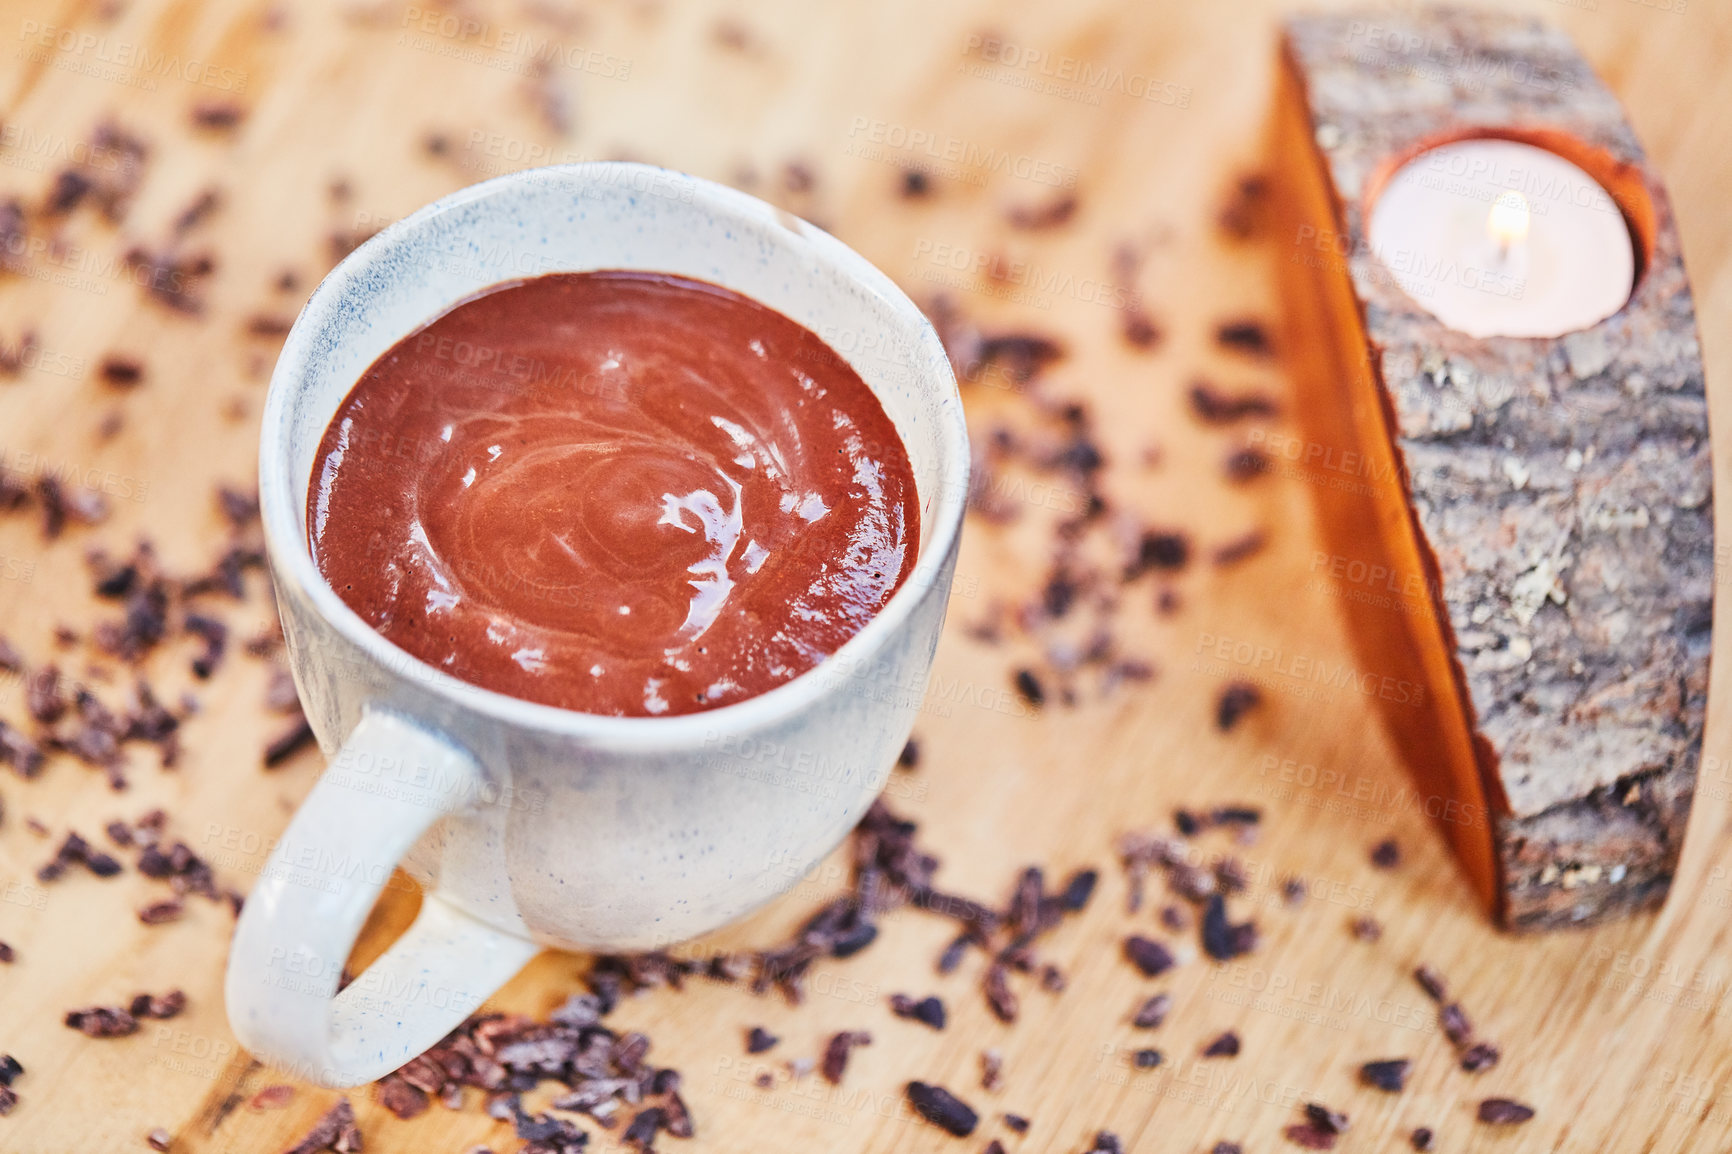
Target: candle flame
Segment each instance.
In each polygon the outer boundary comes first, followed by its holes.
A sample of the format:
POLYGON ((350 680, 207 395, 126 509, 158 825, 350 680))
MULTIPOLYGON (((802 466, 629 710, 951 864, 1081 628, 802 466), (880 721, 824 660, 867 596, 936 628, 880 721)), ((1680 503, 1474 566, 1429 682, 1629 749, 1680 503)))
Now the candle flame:
POLYGON ((1519 191, 1506 190, 1497 197, 1488 215, 1486 227, 1488 235, 1506 252, 1511 245, 1523 240, 1529 231, 1530 211, 1528 201, 1519 191))

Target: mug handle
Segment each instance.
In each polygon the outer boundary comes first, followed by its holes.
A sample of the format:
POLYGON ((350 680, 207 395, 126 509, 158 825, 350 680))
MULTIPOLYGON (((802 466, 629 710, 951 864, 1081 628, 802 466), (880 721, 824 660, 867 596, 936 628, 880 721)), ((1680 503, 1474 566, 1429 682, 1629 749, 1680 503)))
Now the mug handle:
POLYGON ((472 808, 487 782, 468 751, 389 712, 368 709, 289 824, 242 908, 231 947, 225 985, 229 1021, 239 1041, 262 1060, 309 1081, 332 1087, 358 1086, 397 1069, 448 1035, 541 949, 529 939, 494 928, 459 910, 436 892, 427 893, 415 922, 384 954, 339 993, 339 976, 366 920, 401 857, 439 820, 472 808), (385 763, 410 767, 401 778, 386 779, 375 768, 385 763))

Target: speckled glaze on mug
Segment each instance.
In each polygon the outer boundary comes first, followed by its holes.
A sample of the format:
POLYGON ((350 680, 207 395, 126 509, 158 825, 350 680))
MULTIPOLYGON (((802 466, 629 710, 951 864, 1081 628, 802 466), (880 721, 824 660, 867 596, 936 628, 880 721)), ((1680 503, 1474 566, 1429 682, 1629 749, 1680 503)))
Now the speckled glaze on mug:
MULTIPOLYGON (((830 235, 752 197, 690 176, 642 165, 607 163, 532 169, 461 190, 383 231, 346 258, 315 291, 289 335, 273 377, 262 426, 260 493, 267 548, 295 683, 329 766, 284 833, 246 904, 235 933, 225 987, 231 1023, 243 1045, 273 1064, 327 1085, 357 1085, 396 1068, 440 1039, 543 947, 622 950, 665 947, 734 921, 784 891, 841 840, 876 796, 913 724, 945 614, 966 498, 969 455, 963 413, 948 359, 926 318, 888 278, 830 235), (304 510, 314 456, 328 422, 359 375, 388 347, 454 303, 490 285, 531 275, 613 268, 667 271, 714 282, 756 299, 817 333, 850 363, 879 399, 907 450, 921 504, 920 552, 907 580, 878 616, 818 667, 761 695, 712 711, 669 718, 596 717, 523 701, 466 684, 412 658, 380 637, 325 584, 309 552, 304 510), (339 995, 338 976, 367 914, 399 862, 428 892, 416 925, 339 995)), ((423 446, 378 445, 372 451, 418 453, 423 446)))

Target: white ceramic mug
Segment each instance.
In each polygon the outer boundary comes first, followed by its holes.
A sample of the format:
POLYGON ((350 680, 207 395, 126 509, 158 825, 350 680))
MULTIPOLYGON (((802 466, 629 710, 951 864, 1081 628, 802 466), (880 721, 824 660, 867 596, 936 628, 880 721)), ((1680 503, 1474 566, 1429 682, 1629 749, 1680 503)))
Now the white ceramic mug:
POLYGON ((457 192, 395 224, 354 251, 316 289, 288 337, 272 380, 263 420, 259 491, 269 559, 295 683, 329 765, 275 847, 237 923, 225 984, 230 1023, 242 1044, 266 1061, 323 1085, 354 1085, 382 1076, 437 1043, 543 947, 620 950, 668 946, 731 922, 779 894, 842 840, 879 791, 913 724, 945 613, 964 508, 970 454, 952 369, 930 324, 891 280, 830 235, 745 194, 664 169, 609 162, 521 171, 457 192), (479 689, 412 658, 379 635, 325 583, 309 552, 305 512, 314 458, 329 420, 365 368, 398 340, 481 288, 536 274, 596 269, 662 270, 718 283, 768 305, 820 335, 855 368, 880 401, 908 452, 920 502, 921 534, 915 568, 879 614, 817 668, 755 697, 706 712, 668 718, 619 718, 576 713, 479 689), (340 994, 338 976, 370 910, 399 862, 427 893, 416 923, 340 994))

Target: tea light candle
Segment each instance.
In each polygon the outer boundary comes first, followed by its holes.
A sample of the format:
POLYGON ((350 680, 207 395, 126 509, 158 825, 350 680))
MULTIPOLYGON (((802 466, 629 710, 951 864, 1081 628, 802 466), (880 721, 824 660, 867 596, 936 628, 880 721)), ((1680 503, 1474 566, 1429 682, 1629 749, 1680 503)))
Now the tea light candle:
POLYGON ((1584 170, 1555 153, 1523 143, 1498 139, 1471 139, 1434 148, 1407 162, 1394 174, 1372 206, 1368 231, 1369 246, 1409 296, 1449 327, 1473 336, 1555 337, 1592 326, 1621 309, 1632 291, 1635 265, 1633 243, 1617 203, 1584 170))

